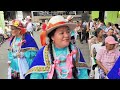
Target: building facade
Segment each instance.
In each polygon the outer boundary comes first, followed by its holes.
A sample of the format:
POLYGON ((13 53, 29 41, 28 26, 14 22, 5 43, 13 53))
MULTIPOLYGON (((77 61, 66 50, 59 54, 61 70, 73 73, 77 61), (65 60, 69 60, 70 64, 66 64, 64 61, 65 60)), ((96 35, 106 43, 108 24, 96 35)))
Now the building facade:
POLYGON ((49 20, 52 16, 59 15, 61 15, 65 17, 65 18, 69 15, 73 15, 74 16, 73 20, 77 21, 78 20, 79 22, 80 19, 88 21, 90 16, 90 15, 89 11, 31 11, 32 16, 32 20, 35 22, 40 22, 41 20, 45 20, 45 19, 49 20))
POLYGON ((26 18, 26 16, 30 15, 31 17, 31 11, 2 11, 4 12, 4 16, 5 20, 9 20, 18 19, 22 19, 26 18))

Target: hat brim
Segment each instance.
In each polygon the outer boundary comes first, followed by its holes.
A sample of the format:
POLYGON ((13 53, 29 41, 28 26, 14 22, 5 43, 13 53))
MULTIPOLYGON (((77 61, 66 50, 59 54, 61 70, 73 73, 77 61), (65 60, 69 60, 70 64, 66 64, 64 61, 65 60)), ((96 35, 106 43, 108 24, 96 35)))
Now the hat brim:
POLYGON ((23 28, 21 27, 17 27, 13 25, 9 25, 15 27, 21 30, 23 28))
POLYGON ((68 21, 68 19, 64 19, 66 20, 67 23, 68 21))
POLYGON ((77 24, 71 23, 67 23, 63 24, 60 24, 53 27, 49 29, 47 29, 47 37, 49 33, 55 29, 62 26, 68 26, 70 30, 71 31, 75 29, 76 25, 77 24))
POLYGON ((114 42, 108 42, 108 44, 118 44, 118 42, 116 41, 112 41, 114 42))

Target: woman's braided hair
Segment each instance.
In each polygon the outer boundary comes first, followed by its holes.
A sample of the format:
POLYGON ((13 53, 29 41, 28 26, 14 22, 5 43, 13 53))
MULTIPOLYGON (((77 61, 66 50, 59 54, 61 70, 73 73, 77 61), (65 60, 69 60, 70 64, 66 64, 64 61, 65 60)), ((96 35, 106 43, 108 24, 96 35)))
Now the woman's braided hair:
MULTIPOLYGON (((50 33, 48 35, 49 41, 50 39, 48 47, 50 52, 51 60, 52 64, 54 64, 53 61, 54 63, 54 58, 53 51, 52 47, 53 49, 52 44, 53 40, 50 38, 55 34, 56 30, 57 29, 54 30, 50 33)), ((77 74, 78 72, 76 67, 74 57, 72 61, 73 63, 72 73, 74 78, 77 79, 77 74)), ((58 79, 57 74, 55 69, 54 72, 52 79, 57 79, 57 77, 58 79)), ((70 53, 72 52, 72 50, 70 45, 69 43, 69 47, 68 45, 70 53)))

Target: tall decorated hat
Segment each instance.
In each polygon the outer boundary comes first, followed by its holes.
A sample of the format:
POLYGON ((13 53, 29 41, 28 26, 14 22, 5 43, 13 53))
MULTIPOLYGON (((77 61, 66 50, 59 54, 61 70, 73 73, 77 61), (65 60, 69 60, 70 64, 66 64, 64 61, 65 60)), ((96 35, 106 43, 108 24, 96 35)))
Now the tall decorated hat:
POLYGON ((23 25, 21 21, 16 19, 11 22, 11 26, 13 26, 20 29, 22 34, 23 34, 27 31, 26 30, 23 25))
POLYGON ((68 26, 70 30, 74 30, 76 26, 76 24, 72 23, 68 23, 64 18, 63 16, 57 15, 58 16, 53 16, 49 21, 47 25, 46 31, 47 29, 47 35, 52 31, 59 27, 64 26, 68 26))

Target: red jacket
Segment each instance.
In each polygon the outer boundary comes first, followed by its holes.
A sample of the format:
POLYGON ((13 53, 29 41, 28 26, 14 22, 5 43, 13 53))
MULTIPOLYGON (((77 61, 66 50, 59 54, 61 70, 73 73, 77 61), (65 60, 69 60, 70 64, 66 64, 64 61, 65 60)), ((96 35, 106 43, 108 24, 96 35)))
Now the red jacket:
POLYGON ((46 43, 46 31, 42 31, 40 35, 40 41, 42 46, 48 45, 46 43))
POLYGON ((43 25, 42 23, 42 30, 45 31, 46 30, 46 26, 48 26, 44 23, 43 25))

